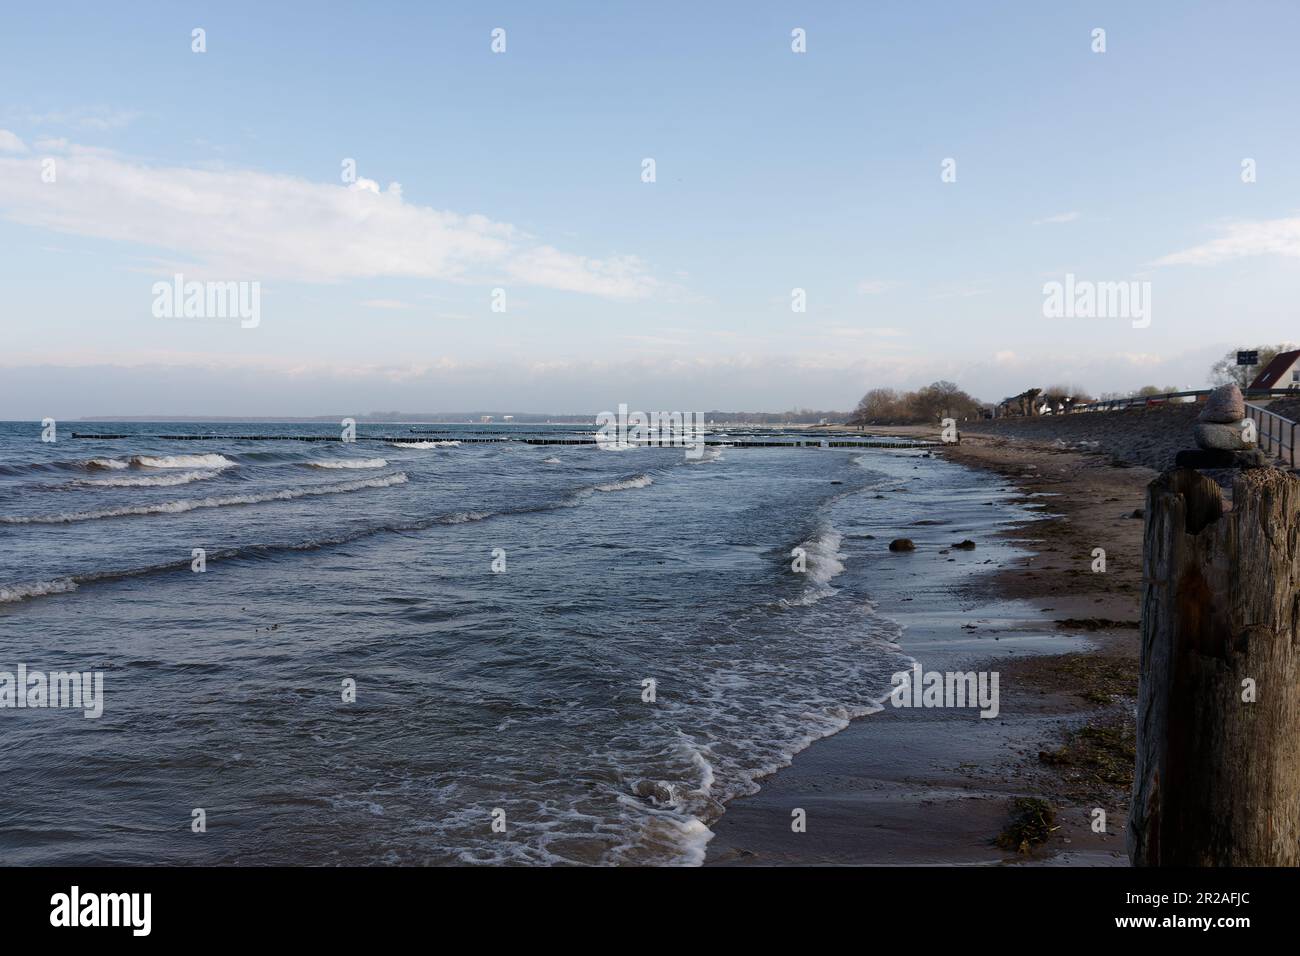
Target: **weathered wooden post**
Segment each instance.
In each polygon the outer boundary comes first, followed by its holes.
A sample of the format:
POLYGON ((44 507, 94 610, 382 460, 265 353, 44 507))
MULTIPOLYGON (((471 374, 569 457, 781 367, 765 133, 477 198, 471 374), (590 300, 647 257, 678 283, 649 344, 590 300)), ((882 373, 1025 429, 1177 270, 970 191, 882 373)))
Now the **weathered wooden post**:
POLYGON ((1192 469, 1166 471, 1147 488, 1144 535, 1141 668, 1137 720, 1137 759, 1128 835, 1129 856, 1134 865, 1246 866, 1300 866, 1300 480, 1278 469, 1258 468, 1237 473, 1230 510, 1224 503, 1218 485, 1192 469))

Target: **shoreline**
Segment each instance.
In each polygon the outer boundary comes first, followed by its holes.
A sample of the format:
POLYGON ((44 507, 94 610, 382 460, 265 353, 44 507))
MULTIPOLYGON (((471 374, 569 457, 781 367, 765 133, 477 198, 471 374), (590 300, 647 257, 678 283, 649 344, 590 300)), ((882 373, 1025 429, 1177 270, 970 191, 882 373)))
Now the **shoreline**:
POLYGON ((942 559, 933 545, 881 560, 882 572, 894 561, 907 579, 896 584, 884 572, 870 595, 879 613, 905 627, 899 647, 929 670, 994 670, 1000 672, 1000 715, 982 720, 972 711, 891 708, 860 718, 795 755, 790 765, 762 779, 759 792, 733 800, 712 827, 705 865, 991 865, 996 864, 1127 865, 1124 841, 1132 767, 1125 765, 1136 688, 1142 521, 1133 518, 1154 471, 1114 464, 1108 457, 992 436, 964 434, 962 444, 935 449, 937 457, 1006 480, 1016 502, 1047 507, 1048 514, 993 531, 977 547, 996 541, 1010 546, 992 568, 946 591, 929 587, 942 559), (1055 827, 1045 842, 1024 852, 996 846, 1018 798, 1044 799, 1055 810, 1055 827), (790 820, 793 808, 806 810, 807 832, 792 833, 790 820), (1095 547, 1106 549, 1106 573, 1092 573, 1095 547), (1091 830, 1097 807, 1106 814, 1106 833, 1091 830))

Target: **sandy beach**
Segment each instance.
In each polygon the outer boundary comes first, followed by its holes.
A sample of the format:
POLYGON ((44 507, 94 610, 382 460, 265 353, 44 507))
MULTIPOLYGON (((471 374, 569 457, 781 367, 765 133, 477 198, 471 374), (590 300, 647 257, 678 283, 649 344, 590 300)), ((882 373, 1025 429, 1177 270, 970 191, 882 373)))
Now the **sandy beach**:
POLYGON ((941 450, 950 462, 999 475, 1026 505, 1044 505, 1045 517, 992 532, 992 540, 976 541, 983 554, 994 542, 1008 547, 953 591, 942 572, 950 556, 941 543, 922 543, 910 554, 890 555, 899 574, 882 576, 877 610, 905 625, 900 647, 931 670, 997 670, 1002 678, 999 716, 984 720, 971 710, 886 708, 803 750, 789 767, 765 779, 759 793, 733 801, 715 827, 707 862, 714 865, 929 864, 1050 863, 1072 865, 1126 865, 1124 833, 1131 776, 1142 522, 1135 516, 1154 471, 1113 459, 1109 454, 1079 452, 1063 442, 1009 441, 1006 437, 966 434, 961 444, 941 450), (1045 843, 1025 849, 997 845, 1020 797, 1044 800, 1055 812, 1054 828, 1045 843), (792 833, 791 814, 796 807, 807 811, 807 831, 792 833), (1106 573, 1093 573, 1093 548, 1106 550, 1106 573), (1106 812, 1105 833, 1092 831, 1097 808, 1106 812))

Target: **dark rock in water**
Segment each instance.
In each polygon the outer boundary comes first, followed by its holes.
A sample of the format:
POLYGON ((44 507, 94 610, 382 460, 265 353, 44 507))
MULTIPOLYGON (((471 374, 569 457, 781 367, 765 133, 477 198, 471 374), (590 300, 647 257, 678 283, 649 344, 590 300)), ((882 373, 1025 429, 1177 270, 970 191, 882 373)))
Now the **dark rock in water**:
POLYGON ((969 539, 965 539, 960 542, 953 545, 952 548, 966 550, 974 550, 976 546, 975 542, 969 539))
POLYGON ((1250 447, 1242 437, 1242 429, 1238 423, 1197 423, 1193 430, 1196 443, 1201 449, 1210 450, 1236 451, 1250 447))
POLYGON ((1201 423, 1222 423, 1226 424, 1238 422, 1245 417, 1245 404, 1240 388, 1235 384, 1228 384, 1215 389, 1210 394, 1203 409, 1198 417, 1201 423))
POLYGON ((890 551, 899 552, 916 550, 912 539, 902 538, 892 540, 889 546, 890 551))
POLYGON ((833 485, 839 485, 844 483, 840 480, 832 480, 829 482, 833 485))
POLYGON ((659 804, 664 805, 670 804, 676 796, 669 785, 662 782, 643 779, 636 782, 633 789, 637 796, 649 799, 659 804))

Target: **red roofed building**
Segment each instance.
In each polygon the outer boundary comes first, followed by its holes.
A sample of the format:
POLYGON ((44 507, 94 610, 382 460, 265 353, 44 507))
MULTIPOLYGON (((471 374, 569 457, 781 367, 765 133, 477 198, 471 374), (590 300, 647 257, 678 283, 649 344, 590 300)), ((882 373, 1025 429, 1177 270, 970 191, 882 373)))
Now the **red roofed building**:
POLYGON ((1300 389, 1300 349, 1280 353, 1258 374, 1249 387, 1253 389, 1300 389))

